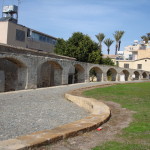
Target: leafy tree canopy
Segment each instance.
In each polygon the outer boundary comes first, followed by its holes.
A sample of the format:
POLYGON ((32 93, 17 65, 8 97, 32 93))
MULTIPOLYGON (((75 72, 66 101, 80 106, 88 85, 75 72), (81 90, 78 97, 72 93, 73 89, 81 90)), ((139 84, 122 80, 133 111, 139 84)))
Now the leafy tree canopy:
POLYGON ((76 58, 77 60, 77 61, 93 63, 98 64, 102 64, 106 62, 104 60, 103 62, 102 54, 99 50, 99 47, 97 43, 91 40, 91 38, 87 35, 84 34, 80 32, 74 32, 71 37, 67 40, 62 39, 58 39, 57 42, 55 49, 55 53, 61 55, 72 57, 76 58))
POLYGON ((55 50, 56 53, 62 55, 73 57, 77 59, 77 61, 85 62, 96 63, 100 63, 102 59, 102 54, 99 54, 98 48, 98 44, 92 41, 90 37, 88 35, 84 35, 84 34, 80 32, 77 32, 73 33, 72 37, 71 37, 67 40, 66 41, 62 39, 58 39, 55 50))
POLYGON ((114 62, 110 59, 112 58, 106 57, 108 58, 103 58, 103 64, 108 65, 114 66, 114 62))

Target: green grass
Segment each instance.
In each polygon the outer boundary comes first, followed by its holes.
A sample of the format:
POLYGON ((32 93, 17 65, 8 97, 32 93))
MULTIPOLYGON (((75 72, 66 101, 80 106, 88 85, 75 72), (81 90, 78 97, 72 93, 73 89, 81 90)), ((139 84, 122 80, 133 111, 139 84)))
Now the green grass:
MULTIPOLYGON (((127 150, 133 149, 138 150, 145 150, 145 144, 147 145, 146 147, 149 146, 150 140, 150 82, 141 83, 123 84, 114 85, 109 87, 99 88, 94 89, 87 91, 83 93, 85 96, 90 97, 97 99, 109 101, 113 101, 121 104, 123 108, 124 107, 137 112, 133 115, 134 119, 130 126, 126 128, 123 130, 123 134, 118 136, 120 136, 125 140, 123 141, 128 141, 128 145, 127 143, 123 143, 109 142, 104 145, 107 150, 111 149, 112 150, 120 150, 118 149, 127 150), (126 147, 124 146, 127 145, 126 147), (122 148, 125 147, 124 149, 122 148)), ((97 147, 92 150, 97 150, 104 149, 102 144, 102 146, 101 147, 97 147)))

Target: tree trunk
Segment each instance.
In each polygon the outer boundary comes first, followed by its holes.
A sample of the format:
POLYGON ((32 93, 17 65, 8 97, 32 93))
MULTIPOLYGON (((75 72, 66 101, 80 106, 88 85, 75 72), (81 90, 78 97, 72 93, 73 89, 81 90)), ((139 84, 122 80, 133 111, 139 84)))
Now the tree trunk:
POLYGON ((116 47, 115 54, 116 56, 117 54, 118 47, 116 43, 116 47))
POLYGON ((118 51, 120 51, 121 40, 120 42, 119 40, 119 44, 118 51))
POLYGON ((108 56, 110 51, 109 49, 109 47, 108 50, 107 49, 108 52, 108 56))

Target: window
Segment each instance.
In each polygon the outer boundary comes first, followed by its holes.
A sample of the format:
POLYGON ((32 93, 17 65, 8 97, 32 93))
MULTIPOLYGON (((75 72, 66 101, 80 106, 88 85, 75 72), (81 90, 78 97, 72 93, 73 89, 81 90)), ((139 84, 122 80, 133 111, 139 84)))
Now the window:
POLYGON ((124 64, 124 68, 129 68, 129 64, 124 64))
POLYGON ((16 29, 16 40, 24 42, 25 40, 25 31, 20 30, 16 29))
POLYGON ((31 36, 34 40, 44 42, 49 43, 53 45, 57 44, 56 43, 56 40, 52 38, 45 35, 39 34, 41 33, 32 32, 32 36, 31 36))
POLYGON ((137 69, 142 69, 142 64, 137 64, 137 69))

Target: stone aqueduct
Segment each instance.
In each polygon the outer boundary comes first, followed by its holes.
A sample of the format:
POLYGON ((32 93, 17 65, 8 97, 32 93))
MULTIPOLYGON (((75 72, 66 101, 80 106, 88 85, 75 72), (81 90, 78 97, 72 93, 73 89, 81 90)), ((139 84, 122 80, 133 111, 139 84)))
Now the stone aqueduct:
POLYGON ((36 88, 53 86, 70 84, 75 83, 89 82, 90 77, 89 73, 91 69, 94 69, 96 73, 97 81, 108 81, 108 72, 111 73, 111 81, 129 81, 133 79, 150 79, 150 72, 139 70, 120 68, 115 66, 111 66, 94 64, 79 62, 72 58, 57 55, 38 51, 10 46, 1 44, 0 47, 0 92, 27 89, 31 89, 36 88))

